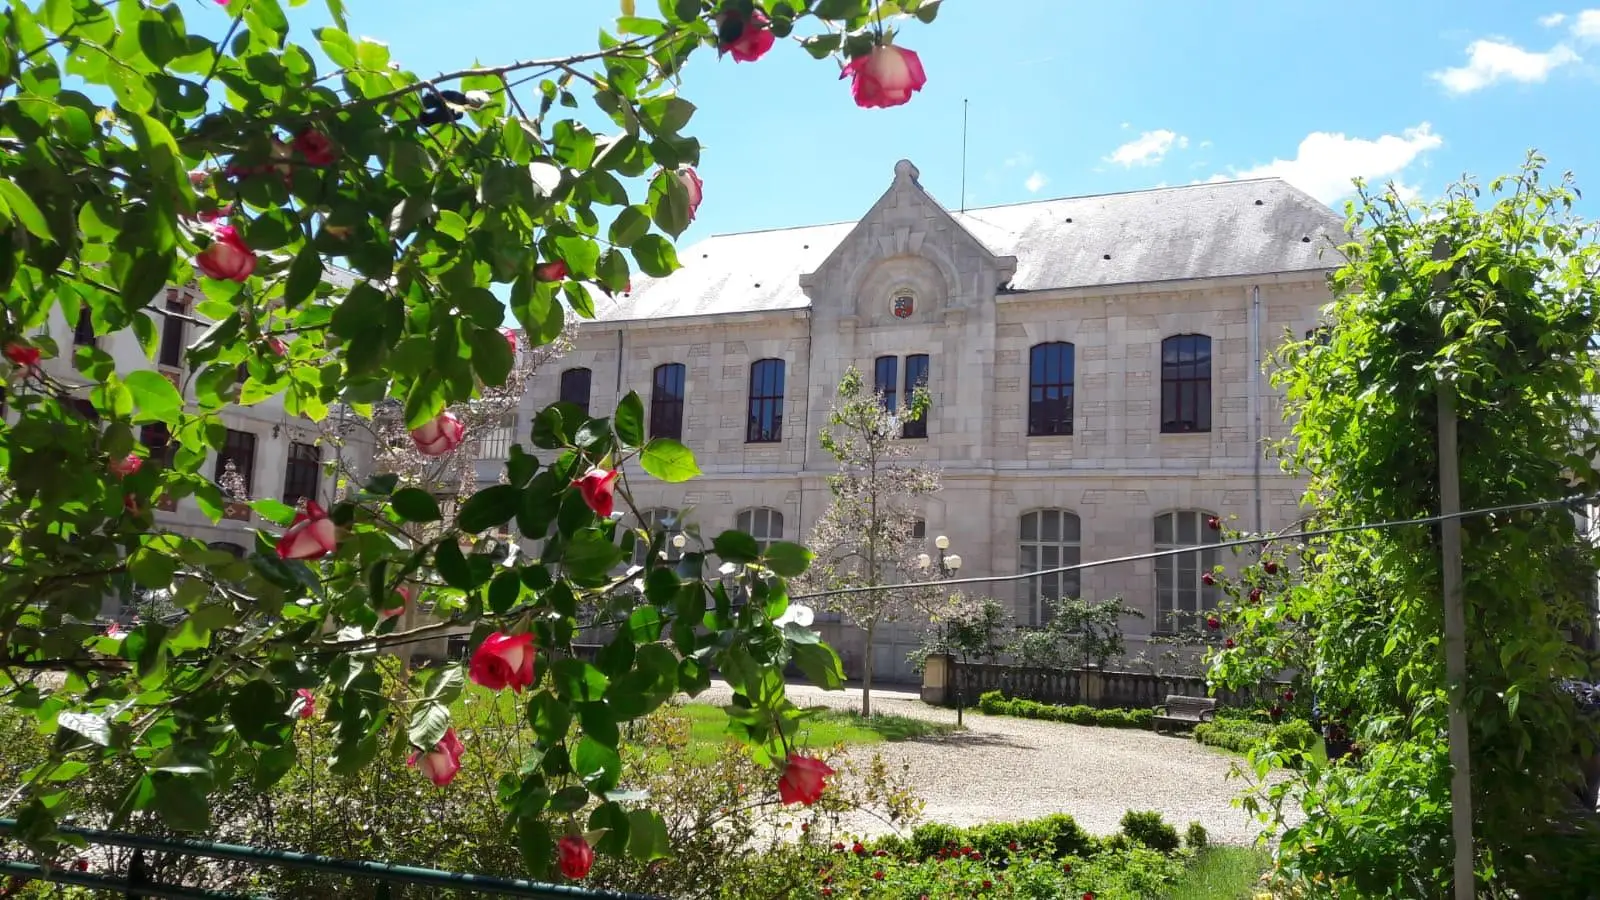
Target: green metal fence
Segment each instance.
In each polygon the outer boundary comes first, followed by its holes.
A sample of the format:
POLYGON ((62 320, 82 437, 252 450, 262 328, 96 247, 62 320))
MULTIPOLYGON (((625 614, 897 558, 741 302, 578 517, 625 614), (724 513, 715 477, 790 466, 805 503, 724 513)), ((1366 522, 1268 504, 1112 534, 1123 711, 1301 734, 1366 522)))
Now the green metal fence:
MULTIPOLYGON (((78 886, 125 894, 128 898, 170 898, 174 900, 263 900, 254 896, 154 882, 145 875, 145 854, 172 854, 302 870, 375 882, 377 900, 388 900, 392 885, 417 885, 460 891, 470 895, 534 898, 593 898, 597 900, 656 900, 644 895, 591 890, 572 885, 558 885, 469 873, 453 872, 367 860, 352 860, 266 848, 166 838, 62 825, 59 832, 80 837, 92 845, 119 847, 135 851, 126 873, 119 875, 84 872, 44 866, 20 860, 0 858, 0 875, 78 886)), ((13 819, 0 819, 0 838, 14 835, 18 823, 13 819)))

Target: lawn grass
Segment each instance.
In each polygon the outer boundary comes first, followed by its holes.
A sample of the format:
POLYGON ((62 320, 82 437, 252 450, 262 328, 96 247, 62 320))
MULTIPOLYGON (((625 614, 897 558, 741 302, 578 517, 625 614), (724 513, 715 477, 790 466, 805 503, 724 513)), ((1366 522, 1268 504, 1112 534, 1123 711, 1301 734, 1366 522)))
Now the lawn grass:
MULTIPOLYGON (((925 736, 949 733, 957 728, 953 725, 894 715, 877 715, 863 717, 854 712, 829 709, 820 709, 804 720, 792 743, 798 748, 825 748, 840 744, 849 746, 909 740, 925 736)), ((727 716, 721 707, 708 704, 690 703, 671 708, 672 712, 687 718, 690 724, 690 736, 687 751, 696 758, 705 759, 714 758, 721 745, 736 739, 726 732, 727 716)))
POLYGON ((1241 847, 1213 846, 1201 851, 1193 865, 1188 868, 1183 877, 1166 896, 1168 900, 1248 900, 1255 895, 1261 874, 1271 865, 1268 854, 1258 849, 1241 847))

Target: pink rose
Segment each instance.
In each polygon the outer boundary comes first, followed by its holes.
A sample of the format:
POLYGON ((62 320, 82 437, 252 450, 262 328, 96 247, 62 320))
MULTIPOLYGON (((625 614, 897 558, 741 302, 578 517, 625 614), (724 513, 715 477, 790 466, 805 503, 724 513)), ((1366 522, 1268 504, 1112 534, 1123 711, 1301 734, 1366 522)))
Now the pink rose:
POLYGON ((129 493, 125 494, 123 503, 125 511, 130 515, 138 516, 141 512, 141 506, 138 498, 135 494, 129 493))
POLYGON ((403 585, 396 588, 394 593, 399 596, 401 601, 399 605, 378 610, 380 620, 392 618, 404 614, 412 598, 410 589, 403 585))
POLYGON ((427 752, 415 751, 408 760, 408 765, 420 769, 438 788, 449 785, 460 768, 460 760, 464 752, 464 748, 451 727, 433 749, 427 752))
POLYGON ((835 772, 821 760, 795 753, 790 753, 778 784, 780 799, 785 805, 799 803, 809 806, 820 798, 826 787, 825 778, 835 772))
POLYGON ((255 269, 257 261, 255 254, 245 245, 232 226, 221 226, 215 230, 214 239, 211 244, 198 254, 194 261, 195 267, 207 278, 245 282, 255 269))
POLYGON ((234 207, 233 203, 228 203, 221 206, 214 210, 202 210, 197 213, 195 218, 202 223, 209 224, 216 222, 233 213, 234 207))
POLYGON ((268 347, 274 354, 280 357, 285 356, 287 351, 287 346, 279 337, 270 337, 268 341, 268 347))
POLYGON ((848 76, 852 78, 852 95, 859 108, 885 108, 907 103, 913 93, 923 88, 927 79, 916 52, 891 45, 879 45, 869 53, 851 60, 841 73, 841 78, 848 76))
POLYGON ((107 625, 104 631, 105 636, 109 638, 118 638, 124 635, 118 623, 113 621, 107 625))
POLYGON ((297 702, 296 704, 297 710, 296 714, 299 719, 308 719, 314 716, 316 711, 314 694, 310 689, 301 688, 296 691, 297 702))
POLYGON ((33 366, 39 363, 41 356, 40 350, 36 347, 20 342, 12 342, 6 344, 3 351, 6 358, 13 363, 20 366, 33 366))
POLYGON ((292 146, 308 164, 319 167, 331 165, 337 159, 337 153, 331 140, 326 134, 308 126, 294 137, 292 146))
POLYGON ((758 60, 772 48, 776 39, 769 27, 769 21, 760 10, 755 10, 747 21, 739 12, 726 12, 719 20, 719 56, 724 52, 731 53, 736 62, 753 62, 758 60))
POLYGON ((304 511, 297 514, 291 526, 277 542, 276 551, 281 560, 312 560, 320 558, 336 548, 337 528, 320 506, 315 501, 307 501, 304 511))
POLYGON ((513 635, 496 632, 484 639, 474 653, 469 665, 469 678, 475 683, 496 691, 509 687, 518 693, 534 682, 535 649, 531 632, 513 635))
POLYGON ((568 278, 570 274, 569 268, 564 260, 556 260, 538 265, 535 270, 535 280, 547 282, 559 281, 568 278))
MULTIPOLYGON (((693 221, 703 198, 703 184, 696 172, 692 167, 685 166, 678 169, 674 173, 686 191, 689 204, 688 217, 689 221, 693 221)), ((625 288, 625 292, 631 288, 631 284, 625 288)))
POLYGON ((603 518, 611 516, 614 510, 614 484, 619 474, 617 471, 594 468, 572 483, 579 491, 586 504, 599 516, 603 518))
POLYGON ((519 345, 517 334, 513 329, 505 328, 500 330, 505 338, 513 354, 518 351, 519 345))
POLYGON ((558 865, 563 875, 570 879, 576 880, 584 878, 591 870, 594 859, 594 850, 583 836, 566 836, 559 840, 557 846, 558 865))
POLYGON ((210 170, 199 169, 188 171, 188 178, 192 186, 198 188, 204 187, 209 180, 211 175, 210 170))
POLYGON ((462 443, 465 433, 465 425, 451 413, 447 411, 409 432, 420 454, 429 457, 437 457, 445 455, 454 450, 462 443))
POLYGON ((137 473, 142 467, 142 459, 132 453, 123 458, 111 460, 108 464, 108 468, 111 472, 119 477, 123 477, 137 473))

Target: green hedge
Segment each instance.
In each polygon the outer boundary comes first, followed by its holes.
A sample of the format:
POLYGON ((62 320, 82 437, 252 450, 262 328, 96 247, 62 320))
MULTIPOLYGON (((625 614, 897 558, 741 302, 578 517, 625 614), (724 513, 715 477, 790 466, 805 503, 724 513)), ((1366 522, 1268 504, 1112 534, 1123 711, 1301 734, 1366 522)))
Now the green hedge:
POLYGON ((1126 728, 1150 728, 1153 710, 1147 708, 1133 709, 1099 709, 1083 705, 1065 706, 1041 703, 1024 699, 1009 699, 996 690, 980 695, 978 708, 986 714, 1015 716, 1092 726, 1126 728))
POLYGON ((1195 740, 1202 744, 1244 754, 1254 751, 1268 750, 1289 753, 1309 753, 1316 744, 1317 736, 1307 721, 1297 719, 1275 724, 1241 719, 1227 718, 1196 726, 1193 733, 1195 740))
POLYGON ((907 839, 892 835, 878 839, 872 845, 873 850, 882 849, 894 854, 919 859, 937 858, 941 850, 972 848, 988 858, 1002 858, 1008 855, 1035 854, 1060 859, 1070 856, 1089 857, 1102 849, 1098 839, 1082 829, 1069 814, 1053 814, 1038 819, 1016 822, 1000 822, 968 827, 931 823, 916 826, 907 839))

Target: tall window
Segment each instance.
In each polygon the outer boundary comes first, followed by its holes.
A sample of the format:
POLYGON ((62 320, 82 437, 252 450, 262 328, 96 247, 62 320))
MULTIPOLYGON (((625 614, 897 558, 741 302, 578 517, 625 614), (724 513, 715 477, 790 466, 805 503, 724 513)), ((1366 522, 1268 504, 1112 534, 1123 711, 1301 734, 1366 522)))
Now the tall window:
POLYGON ((316 500, 319 491, 321 468, 320 448, 313 444, 290 442, 288 459, 285 472, 283 502, 294 507, 302 500, 316 500))
POLYGON ((489 460, 499 460, 508 458, 510 446, 513 442, 516 428, 516 414, 507 414, 495 426, 484 431, 477 441, 476 459, 489 460))
MULTIPOLYGON (((233 497, 240 500, 247 499, 253 484, 253 469, 256 451, 256 437, 253 433, 227 429, 224 446, 218 454, 214 476, 220 483, 230 461, 242 484, 243 496, 233 497)), ((224 493, 232 496, 225 484, 224 493)))
POLYGON ((1157 516, 1154 521, 1154 548, 1158 551, 1196 546, 1196 552, 1155 558, 1157 631, 1179 631, 1197 627, 1204 612, 1215 608, 1219 598, 1219 587, 1204 585, 1201 575, 1212 570, 1219 562, 1220 550, 1213 546, 1220 540, 1219 532, 1205 526, 1210 514, 1202 511, 1178 511, 1157 516))
POLYGON ((1162 343, 1161 380, 1161 429, 1162 433, 1208 432, 1211 428, 1211 341, 1207 335, 1187 334, 1165 338, 1162 343))
POLYGON ((783 514, 777 510, 769 508, 756 508, 743 511, 738 514, 736 522, 737 529, 754 537, 764 554, 772 543, 783 539, 783 514))
MULTIPOLYGON (((162 334, 158 355, 159 365, 175 368, 182 368, 185 339, 185 323, 183 319, 173 315, 163 316, 162 334)), ((186 315, 188 307, 186 297, 174 288, 169 288, 166 293, 165 308, 168 312, 186 315)))
POLYGON ((163 423, 146 424, 141 428, 139 438, 141 443, 147 448, 149 459, 153 462, 160 462, 163 466, 170 467, 177 448, 176 442, 172 442, 168 426, 163 423))
POLYGON ((649 436, 681 439, 682 435, 686 369, 681 363, 669 363, 658 366, 654 371, 649 424, 649 436))
POLYGON ((1074 390, 1074 345, 1068 342, 1052 342, 1035 345, 1030 352, 1030 388, 1028 414, 1028 434, 1037 436, 1068 435, 1073 434, 1074 390))
POLYGON ((82 305, 74 329, 73 342, 75 346, 93 345, 95 341, 95 332, 90 310, 87 305, 82 305))
POLYGON ((561 374, 558 401, 579 406, 587 415, 589 411, 592 373, 590 369, 581 367, 565 369, 561 374))
MULTIPOLYGON (((906 408, 910 409, 915 392, 919 388, 926 388, 929 382, 929 358, 927 354, 914 354, 906 357, 905 366, 905 377, 904 402, 906 408)), ((902 438, 924 438, 928 437, 927 424, 928 408, 924 409, 916 418, 904 421, 902 425, 902 438)))
MULTIPOLYGON (((1080 517, 1068 510, 1046 509, 1025 513, 1020 518, 1019 571, 1024 574, 1074 565, 1080 563, 1081 537, 1080 517)), ((1074 598, 1080 595, 1080 572, 1074 571, 1047 574, 1024 580, 1023 609, 1019 611, 1034 625, 1043 625, 1049 621, 1053 602, 1065 598, 1074 598)))
POLYGON ((876 359, 874 367, 875 377, 874 389, 885 409, 892 413, 896 410, 899 389, 898 374, 898 358, 894 356, 881 356, 876 359))
MULTIPOLYGON (((682 557, 683 551, 672 543, 673 537, 682 533, 682 521, 677 511, 665 508, 657 508, 644 511, 642 525, 653 535, 658 531, 665 532, 664 551, 669 562, 676 562, 682 557)), ((633 564, 643 566, 649 551, 649 544, 639 540, 635 545, 633 553, 633 564)))
POLYGON ((781 442, 785 380, 785 362, 780 359, 762 359, 751 365, 747 443, 772 443, 781 442))

